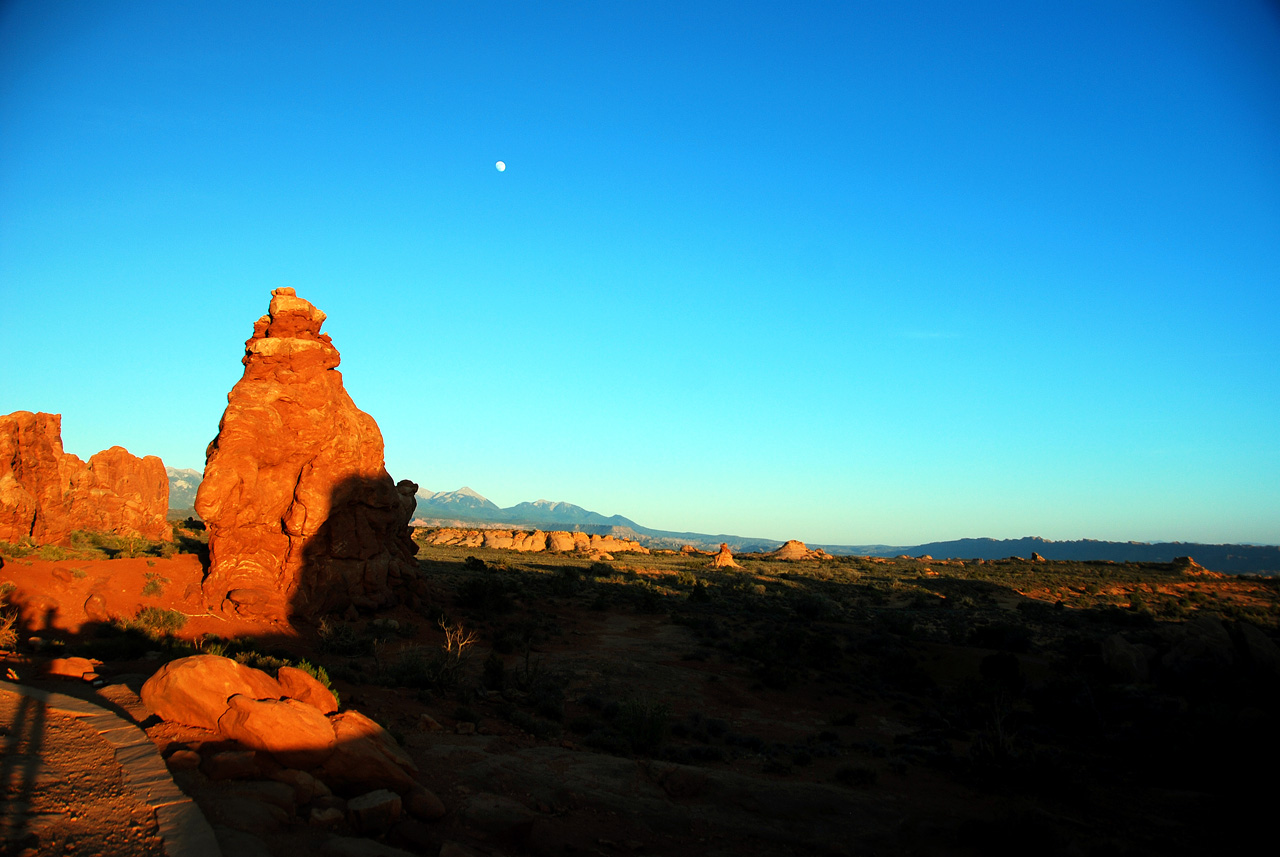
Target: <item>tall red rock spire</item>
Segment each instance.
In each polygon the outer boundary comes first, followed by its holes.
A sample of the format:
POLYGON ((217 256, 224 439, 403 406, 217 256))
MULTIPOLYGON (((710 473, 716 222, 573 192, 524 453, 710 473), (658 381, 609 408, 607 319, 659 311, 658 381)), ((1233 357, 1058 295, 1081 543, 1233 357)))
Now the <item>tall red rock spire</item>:
POLYGON ((211 566, 203 587, 210 608, 275 619, 355 607, 372 609, 392 604, 398 586, 416 576, 415 548, 408 527, 417 486, 405 479, 397 486, 385 470, 383 439, 374 418, 358 409, 343 387, 339 353, 320 329, 326 315, 285 287, 273 291, 268 313, 255 322, 253 335, 246 343, 243 378, 232 388, 216 439, 208 446, 204 476, 194 505, 209 529, 211 566))

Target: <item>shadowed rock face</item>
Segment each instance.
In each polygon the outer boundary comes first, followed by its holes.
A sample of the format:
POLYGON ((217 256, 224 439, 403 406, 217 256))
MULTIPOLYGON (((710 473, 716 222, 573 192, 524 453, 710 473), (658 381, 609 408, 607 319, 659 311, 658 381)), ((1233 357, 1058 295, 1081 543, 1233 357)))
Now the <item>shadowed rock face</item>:
POLYGON ((274 290, 268 314, 258 320, 246 345, 244 377, 232 388, 217 436, 207 449, 206 466, 194 507, 208 525, 211 566, 203 588, 210 608, 280 620, 291 614, 312 615, 353 606, 372 609, 392 603, 395 586, 417 567, 409 527, 417 486, 405 479, 397 487, 384 468, 382 436, 373 418, 357 408, 343 387, 338 352, 320 329, 326 315, 285 287, 274 290))
POLYGON ((119 445, 93 455, 87 463, 63 450, 60 433, 61 415, 20 411, 0 418, 0 540, 14 542, 29 536, 38 544, 61 544, 74 530, 104 531, 168 541, 173 537, 166 519, 168 508, 168 481, 162 461, 157 456, 135 457, 119 445))

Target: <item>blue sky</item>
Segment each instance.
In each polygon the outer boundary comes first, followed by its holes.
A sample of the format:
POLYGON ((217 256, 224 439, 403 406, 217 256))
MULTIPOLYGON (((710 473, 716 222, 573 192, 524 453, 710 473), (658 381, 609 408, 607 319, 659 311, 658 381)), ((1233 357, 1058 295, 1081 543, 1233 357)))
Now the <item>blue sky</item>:
POLYGON ((436 491, 468 485, 504 506, 545 496, 661 528, 850 544, 906 544, 968 536, 1280 542, 1280 11, 1267 2, 995 3, 338 3, 0 2, 0 409, 62 412, 65 447, 83 458, 111 444, 198 469, 241 365, 242 346, 275 287, 291 286, 326 312, 349 393, 382 427, 390 473, 436 491))

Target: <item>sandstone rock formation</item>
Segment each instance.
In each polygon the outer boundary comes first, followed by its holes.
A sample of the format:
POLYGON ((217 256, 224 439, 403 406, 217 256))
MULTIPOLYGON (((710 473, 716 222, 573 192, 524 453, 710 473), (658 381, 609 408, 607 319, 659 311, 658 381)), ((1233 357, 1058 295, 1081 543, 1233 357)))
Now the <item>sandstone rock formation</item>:
POLYGON ((453 528, 440 528, 426 530, 425 541, 429 544, 508 549, 525 552, 537 552, 546 551, 597 554, 626 552, 648 554, 649 550, 637 541, 618 538, 614 536, 560 531, 545 532, 535 531, 531 533, 506 530, 468 530, 453 528))
MULTIPOLYGON (((300 682, 283 667, 279 679, 221 656, 196 655, 167 663, 143 684, 140 695, 144 704, 161 719, 206 729, 249 749, 265 754, 294 771, 285 777, 296 790, 305 785, 309 793, 330 787, 357 795, 362 790, 389 788, 407 795, 423 790, 414 777, 419 768, 384 728, 357 711, 326 711, 333 698, 317 703, 308 682, 300 682), (301 772, 315 771, 315 777, 301 772)), ((200 766, 211 779, 253 777, 262 773, 252 752, 226 751, 203 759, 200 766)))
POLYGON ((797 540, 789 540, 774 552, 764 555, 771 559, 788 561, 814 559, 830 559, 831 555, 820 549, 809 550, 804 543, 797 540))
POLYGON ((279 699, 283 694, 279 683, 267 674, 227 658, 208 655, 197 655, 172 661, 164 665, 143 685, 140 695, 143 703, 161 719, 217 731, 219 720, 228 708, 228 699, 237 694, 253 699, 279 699))
POLYGON ((168 509, 168 483, 163 463, 156 455, 139 459, 118 445, 93 455, 87 463, 63 450, 60 433, 61 415, 20 411, 0 417, 0 541, 16 542, 28 537, 38 544, 65 543, 73 530, 104 531, 156 540, 172 541, 172 531, 166 520, 168 509))
POLYGON ((731 551, 726 543, 722 543, 719 551, 713 559, 711 564, 713 568, 742 568, 733 558, 731 551))
POLYGON ((285 287, 274 291, 268 313, 255 323, 253 337, 246 342, 243 376, 230 393, 218 434, 207 450, 205 473, 194 506, 208 526, 211 566, 203 587, 209 608, 278 620, 293 614, 312 615, 353 606, 371 610, 393 603, 396 588, 406 588, 416 582, 415 548, 408 527, 417 486, 407 480, 395 484, 384 468, 382 436, 373 418, 357 408, 343 387, 338 352, 320 329, 326 315, 285 287))

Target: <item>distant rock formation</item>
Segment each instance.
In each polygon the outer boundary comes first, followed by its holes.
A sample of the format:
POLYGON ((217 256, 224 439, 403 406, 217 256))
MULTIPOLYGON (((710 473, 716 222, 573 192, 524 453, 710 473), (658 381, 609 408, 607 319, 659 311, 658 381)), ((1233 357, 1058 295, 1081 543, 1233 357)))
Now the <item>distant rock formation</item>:
POLYGON ((291 614, 312 615, 347 608, 377 609, 391 604, 398 586, 422 587, 416 576, 415 547, 408 527, 417 486, 408 480, 395 484, 384 468, 382 435, 372 417, 358 409, 343 387, 338 352, 320 329, 326 315, 285 287, 273 291, 268 313, 255 322, 253 336, 246 343, 243 378, 232 388, 216 439, 208 446, 204 476, 194 506, 208 526, 211 566, 202 588, 211 609, 282 620, 291 614))
POLYGON ((166 519, 168 507, 168 483, 163 463, 157 456, 135 457, 119 445, 97 453, 86 464, 73 454, 64 452, 60 433, 61 415, 20 411, 0 417, 0 540, 14 542, 29 537, 38 544, 65 543, 73 530, 103 531, 171 542, 173 533, 166 519))
POLYGON ((603 553, 627 552, 649 554, 649 550, 637 541, 617 538, 613 536, 561 531, 544 532, 540 531, 527 532, 504 530, 472 530, 446 527, 426 530, 425 541, 429 544, 506 549, 527 552, 554 551, 558 552, 603 553))
POLYGON ((714 568, 742 568, 734 559, 727 543, 722 543, 719 551, 713 559, 711 565, 714 568))
POLYGON ((777 560, 793 561, 798 560, 810 560, 831 559, 832 557, 821 549, 810 550, 803 542, 796 540, 789 540, 773 552, 765 555, 766 557, 777 560))

